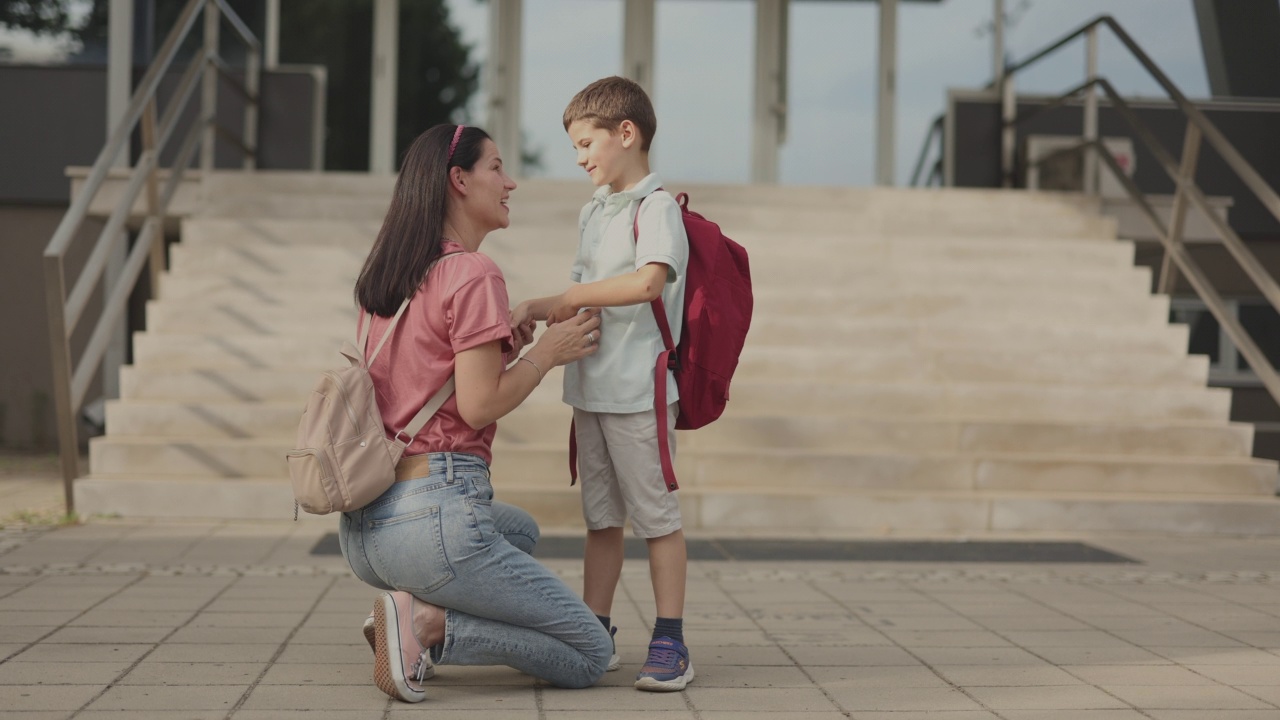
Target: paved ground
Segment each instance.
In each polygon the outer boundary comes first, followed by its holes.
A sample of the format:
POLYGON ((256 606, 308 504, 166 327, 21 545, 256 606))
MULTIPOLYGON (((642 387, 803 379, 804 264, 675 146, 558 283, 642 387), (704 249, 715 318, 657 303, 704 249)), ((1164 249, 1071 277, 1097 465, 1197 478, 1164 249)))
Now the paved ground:
MULTIPOLYGON (((624 667, 592 690, 557 691, 506 668, 441 668, 421 706, 391 702, 371 684, 371 657, 358 628, 374 594, 351 577, 341 558, 309 554, 331 523, 145 523, 97 518, 79 526, 49 526, 61 489, 48 473, 10 474, 0 479, 0 607, 0 718, 194 718, 354 720, 411 716, 472 719, 611 718, 966 720, 1280 720, 1280 539, 1072 538, 1143 561, 1142 565, 1046 565, 918 563, 694 562, 691 569, 687 632, 699 678, 686 692, 669 695, 642 694, 630 688, 653 615, 647 573, 642 563, 628 562, 615 615, 624 667), (19 515, 16 499, 47 502, 44 512, 19 515)), ((551 560, 572 585, 580 581, 578 562, 551 560)))

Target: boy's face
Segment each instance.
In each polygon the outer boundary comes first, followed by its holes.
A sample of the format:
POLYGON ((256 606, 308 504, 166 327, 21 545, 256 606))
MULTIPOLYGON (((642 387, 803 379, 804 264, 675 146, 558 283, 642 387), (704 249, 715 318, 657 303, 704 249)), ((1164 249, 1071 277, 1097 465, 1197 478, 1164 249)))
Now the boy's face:
POLYGON ((570 124, 568 133, 577 155, 577 164, 585 169, 596 187, 612 185, 622 177, 626 165, 626 151, 638 141, 638 135, 629 121, 624 121, 623 125, 616 133, 596 126, 588 120, 577 120, 570 124))

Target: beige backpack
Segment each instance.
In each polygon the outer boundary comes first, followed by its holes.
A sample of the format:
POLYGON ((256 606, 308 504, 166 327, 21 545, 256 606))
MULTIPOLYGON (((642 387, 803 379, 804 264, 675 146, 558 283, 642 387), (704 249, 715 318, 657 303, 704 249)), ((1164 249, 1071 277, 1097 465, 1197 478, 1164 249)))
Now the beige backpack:
POLYGON ((407 298, 397 311, 383 337, 366 362, 365 357, 372 318, 364 324, 359 342, 360 350, 347 341, 340 352, 349 362, 350 366, 325 372, 313 388, 298 427, 297 448, 287 454, 286 458, 295 498, 295 520, 299 506, 308 513, 320 515, 356 510, 375 500, 394 483, 396 466, 407 446, 454 391, 453 375, 405 427, 392 438, 386 437, 369 369, 410 303, 407 298))

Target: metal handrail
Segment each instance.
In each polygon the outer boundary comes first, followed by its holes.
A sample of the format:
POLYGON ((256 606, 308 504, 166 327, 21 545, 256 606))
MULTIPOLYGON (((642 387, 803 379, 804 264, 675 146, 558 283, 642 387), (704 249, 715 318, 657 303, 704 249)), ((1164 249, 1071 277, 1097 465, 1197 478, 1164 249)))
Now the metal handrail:
POLYGON ((931 185, 934 179, 940 177, 942 162, 942 155, 946 152, 943 146, 945 114, 939 114, 931 123, 928 129, 913 171, 910 182, 910 186, 914 187, 918 185, 921 173, 924 167, 935 137, 938 137, 939 151, 939 157, 931 167, 930 173, 925 180, 925 186, 931 185))
POLYGON ((50 331, 53 379, 66 513, 74 513, 73 484, 79 473, 77 418, 90 385, 98 372, 143 268, 149 264, 153 290, 165 265, 163 219, 197 147, 201 149, 201 182, 207 181, 213 170, 218 78, 223 74, 245 100, 244 135, 231 143, 244 154, 244 169, 254 169, 257 155, 257 127, 262 45, 224 0, 189 0, 137 87, 122 117, 99 153, 78 194, 73 199, 45 249, 43 262, 50 331), (65 260, 92 204, 135 130, 141 131, 142 151, 128 178, 123 194, 113 207, 88 256, 88 260, 68 291, 65 260), (158 118, 157 98, 159 87, 201 14, 204 19, 202 44, 181 77, 162 115, 158 118), (183 137, 163 190, 160 186, 159 156, 174 135, 184 111, 188 109, 198 80, 203 84, 197 119, 183 137), (218 55, 220 23, 224 18, 247 47, 244 81, 235 78, 218 55), (109 261, 125 240, 125 225, 138 198, 146 191, 146 218, 116 277, 108 277, 109 261), (106 300, 80 357, 74 359, 70 341, 93 294, 100 286, 106 300))
POLYGON ((1157 287, 1158 292, 1171 293, 1179 271, 1204 303, 1272 397, 1280 403, 1280 375, 1217 292, 1204 273, 1185 250, 1183 239, 1188 204, 1193 204, 1209 222, 1221 242, 1273 308, 1280 313, 1280 286, 1227 222, 1211 207, 1208 198, 1194 180, 1202 142, 1206 140, 1275 218, 1280 222, 1280 196, 1245 159, 1206 116, 1189 100, 1112 17, 1103 15, 1006 70, 1000 89, 1002 100, 1002 163, 1006 186, 1011 186, 1016 127, 1032 117, 1085 95, 1083 142, 1036 161, 1036 166, 1062 153, 1083 152, 1085 192, 1097 194, 1096 164, 1100 158, 1155 230, 1165 251, 1157 287), (1108 81, 1097 73, 1097 32, 1107 26, 1169 96, 1188 121, 1181 156, 1177 161, 1108 81), (1176 186, 1169 225, 1160 220, 1146 197, 1105 148, 1098 135, 1098 109, 1096 89, 1100 89, 1176 186), (1017 113, 1013 79, 1017 72, 1035 63, 1083 35, 1086 39, 1086 81, 1043 106, 1021 114, 1017 113))

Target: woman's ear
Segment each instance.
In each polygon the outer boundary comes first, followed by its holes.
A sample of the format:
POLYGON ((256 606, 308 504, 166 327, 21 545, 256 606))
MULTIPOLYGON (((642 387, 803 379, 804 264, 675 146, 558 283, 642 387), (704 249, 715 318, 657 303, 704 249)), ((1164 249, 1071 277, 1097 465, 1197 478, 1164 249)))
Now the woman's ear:
POLYGON ((462 168, 458 166, 449 167, 449 178, 451 187, 464 197, 467 191, 466 182, 467 180, 466 175, 462 168))

